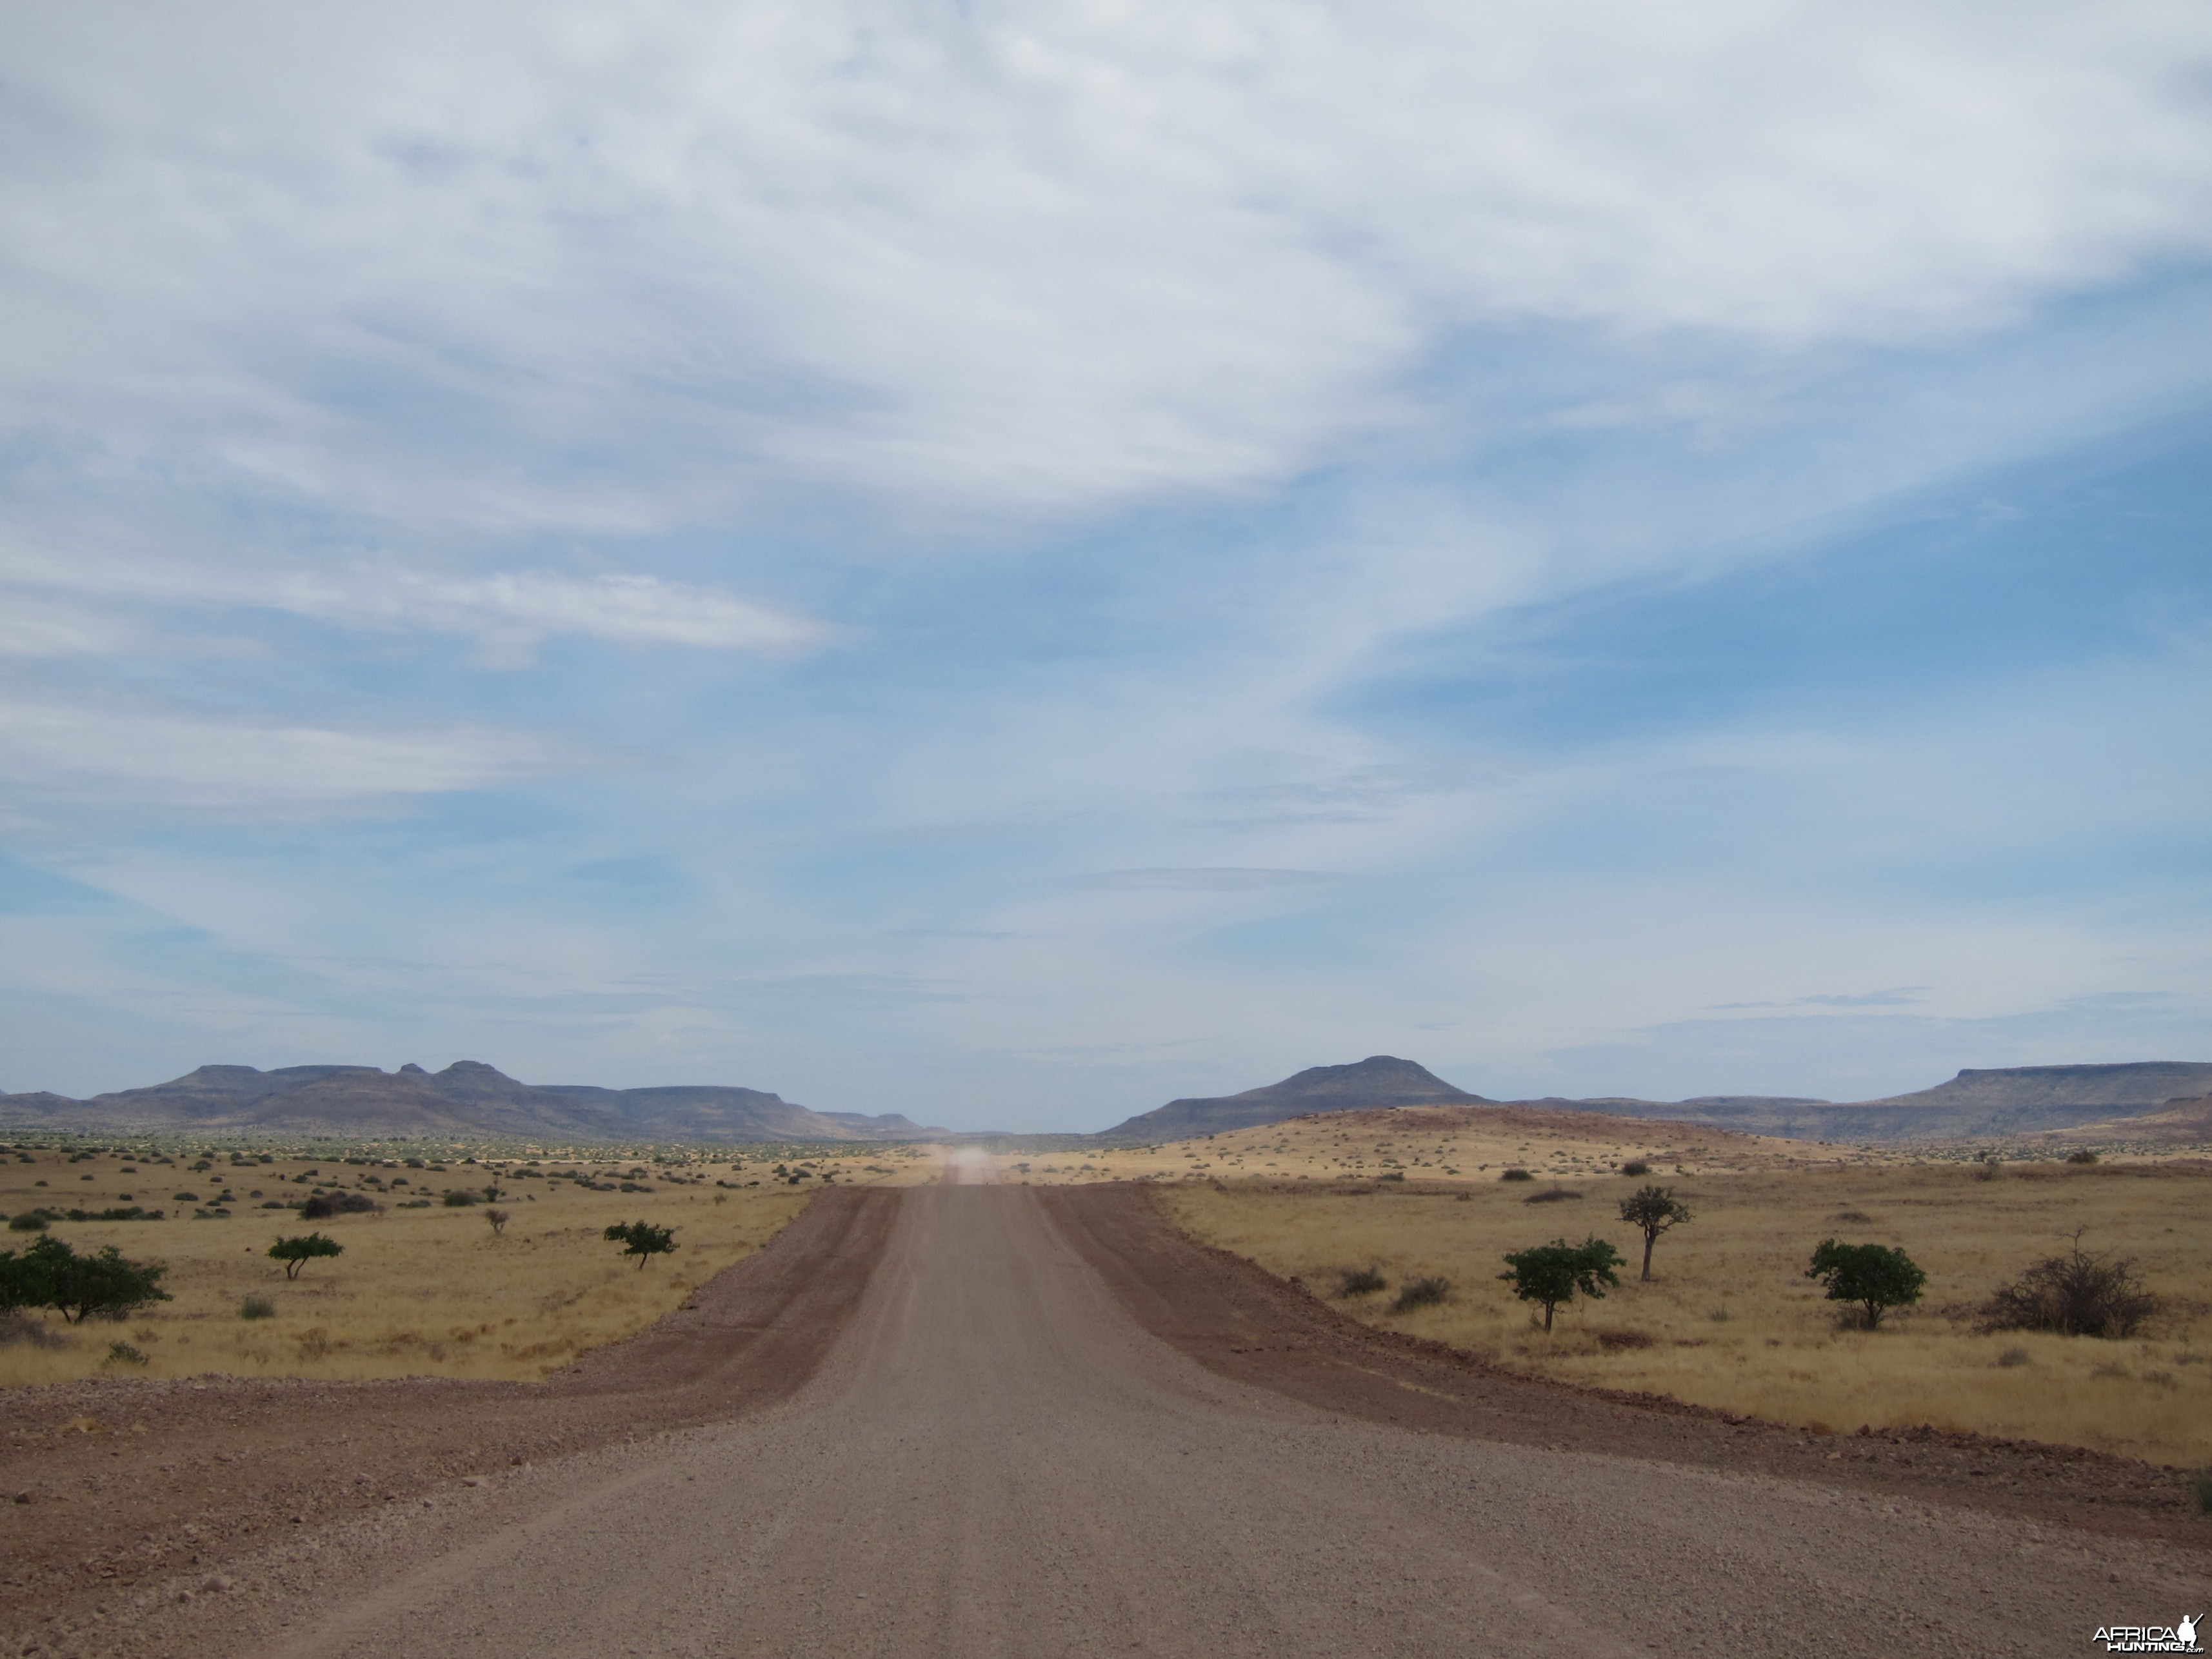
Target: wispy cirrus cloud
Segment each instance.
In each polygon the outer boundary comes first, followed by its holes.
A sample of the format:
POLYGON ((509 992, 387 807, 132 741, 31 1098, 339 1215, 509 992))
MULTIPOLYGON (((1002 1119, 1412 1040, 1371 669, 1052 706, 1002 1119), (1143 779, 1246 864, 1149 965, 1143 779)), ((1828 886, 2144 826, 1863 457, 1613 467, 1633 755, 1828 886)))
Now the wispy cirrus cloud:
POLYGON ((1909 1006, 1922 1002, 1934 988, 1917 984, 1858 994, 1819 994, 1804 995, 1780 1001, 1733 1002, 1711 1005, 1716 1012, 1725 1012, 1807 1007, 1826 1007, 1856 1009, 1909 1006))
POLYGON ((462 723, 433 730, 377 731, 198 715, 158 708, 131 710, 15 702, 0 703, 0 757, 18 799, 108 800, 170 804, 254 815, 492 787, 605 761, 533 735, 462 723))
POLYGON ((1069 886, 1085 890, 1133 891, 1142 890, 1227 893, 1324 886, 1346 879, 1340 872, 1292 868, 1190 866, 1187 867, 1144 867, 1097 872, 1071 878, 1069 886))
MULTIPOLYGON (((811 1101, 1091 1127, 1161 1099, 1455 1034, 1470 1081, 1510 1060, 1565 1091, 1841 1091, 1880 1031, 1942 1026, 2038 1054, 2004 1011, 2079 1008, 2069 1033, 2204 1030, 2201 440, 2178 414, 2212 398, 2212 12, 2160 0, 1969 6, 1376 0, 913 8, 866 0, 607 7, 592 0, 206 0, 188 9, 83 0, 0 14, 0 757, 22 860, 125 883, 158 943, 125 994, 84 993, 73 1038, 42 1012, 0 1037, 100 1087, 229 1053, 471 1052, 483 1030, 509 1032, 538 1076, 751 1080, 811 1101), (183 1012, 256 952, 255 1024, 183 1012), (2188 461, 2156 477, 2124 465, 2160 422, 2188 461), (2175 997, 2162 1024, 2095 1002, 2118 988, 2175 997), (306 962, 330 963, 325 1005, 295 1001, 306 962)), ((4 1008, 52 1007, 59 939, 97 988, 107 947, 62 925, 6 951, 4 1008)))
POLYGON ((149 568, 137 564, 82 563, 18 556, 0 561, 0 584, 19 581, 0 620, 0 654, 58 656, 147 648, 153 632, 143 615, 151 606, 277 611, 357 629, 424 630, 478 637, 502 660, 520 664, 543 638, 565 636, 788 656, 817 647, 835 636, 823 623, 709 587, 635 573, 569 574, 538 569, 469 576, 434 575, 392 568, 253 572, 219 568, 149 568))

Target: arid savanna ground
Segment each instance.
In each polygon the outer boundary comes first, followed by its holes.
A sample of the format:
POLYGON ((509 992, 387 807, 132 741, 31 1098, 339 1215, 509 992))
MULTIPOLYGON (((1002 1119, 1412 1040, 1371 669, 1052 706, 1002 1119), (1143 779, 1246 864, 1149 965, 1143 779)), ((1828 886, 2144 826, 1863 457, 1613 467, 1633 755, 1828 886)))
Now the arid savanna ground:
POLYGON ((2087 1446, 2167 1464, 2212 1462, 2212 1169, 2148 1163, 2079 1168, 2056 1163, 2002 1167, 1990 1178, 1960 1163, 1817 1168, 1660 1170, 1637 1178, 1592 1166, 1560 1180, 1340 1190, 1264 1182, 1178 1183, 1160 1196, 1187 1231, 1308 1286, 1360 1318, 1473 1352, 1512 1371, 1580 1384, 1651 1392, 1771 1420, 1844 1431, 1917 1425, 2087 1446), (2033 1261, 2068 1250, 2076 1232, 2085 1250, 2131 1259, 2160 1307, 2132 1339, 2116 1340, 1982 1328, 1981 1304, 2033 1261), (1902 1247, 1929 1274, 1923 1301, 1870 1331, 1841 1328, 1837 1308, 1804 1273, 1813 1248, 1826 1237, 1902 1247), (1499 1278, 1505 1253, 1558 1237, 1577 1243, 1592 1235, 1610 1240, 1628 1261, 1618 1290, 1563 1310, 1547 1336, 1499 1278), (1659 1238, 1650 1284, 1637 1281, 1643 1237, 1617 1215, 1620 1200, 1655 1181, 1690 1203, 1694 1218, 1659 1238), (1395 1293, 1425 1276, 1449 1282, 1443 1303, 1394 1314, 1395 1293), (1386 1288, 1360 1297, 1336 1295, 1345 1271, 1378 1268, 1386 1288))
MULTIPOLYGON (((124 1320, 69 1326, 55 1313, 16 1316, 0 1325, 0 1384, 56 1382, 89 1375, 287 1376, 336 1379, 428 1375, 527 1381, 554 1371, 584 1351, 631 1335, 681 1304, 698 1285, 759 1248, 822 1187, 925 1179, 937 1164, 912 1148, 782 1147, 658 1150, 618 1157, 600 1147, 571 1157, 465 1147, 339 1146, 308 1156, 282 1147, 162 1144, 132 1146, 90 1141, 0 1146, 0 1214, 62 1213, 44 1229, 83 1254, 112 1243, 131 1260, 166 1262, 169 1300, 124 1320), (678 1250, 639 1267, 602 1237, 606 1225, 641 1219, 674 1228, 678 1250), (343 1254, 308 1261, 295 1280, 264 1253, 277 1237, 315 1232, 337 1241, 343 1254), (285 1205, 316 1193, 359 1194, 379 1209, 307 1220, 285 1205), (161 1220, 67 1220, 66 1212, 161 1211, 161 1220), (495 1209, 509 1218, 496 1232, 487 1218, 495 1209), (256 1298, 272 1311, 246 1317, 256 1298)), ((0 1249, 21 1249, 40 1232, 0 1228, 0 1249)))

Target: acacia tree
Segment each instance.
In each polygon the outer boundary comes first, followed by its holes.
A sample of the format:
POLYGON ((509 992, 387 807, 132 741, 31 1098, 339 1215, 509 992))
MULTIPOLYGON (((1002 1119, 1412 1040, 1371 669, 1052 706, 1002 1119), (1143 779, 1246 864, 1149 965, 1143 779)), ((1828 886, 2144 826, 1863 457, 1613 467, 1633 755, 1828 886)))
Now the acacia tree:
POLYGON ((1668 1188, 1648 1184, 1618 1205, 1620 1218, 1642 1230, 1644 1239, 1641 1280, 1648 1283, 1651 1277, 1650 1264, 1656 1237, 1664 1231, 1693 1218, 1688 1204, 1674 1197, 1668 1188))
POLYGON ((112 1244, 92 1255, 80 1256, 64 1242, 49 1236, 38 1239, 20 1255, 0 1251, 0 1308, 51 1307, 62 1312, 66 1322, 81 1323, 95 1314, 120 1317, 145 1304, 172 1299, 158 1285, 167 1271, 166 1264, 131 1262, 112 1244))
POLYGON ((1606 1287, 1619 1285, 1616 1268, 1624 1262, 1611 1243, 1591 1237, 1580 1245, 1569 1245, 1563 1238, 1504 1256, 1510 1270, 1498 1277, 1512 1284, 1516 1298, 1543 1306, 1545 1332, 1551 1333, 1556 1306, 1571 1301, 1577 1291, 1591 1299, 1602 1299, 1606 1287))
POLYGON ((670 1253, 678 1248, 672 1238, 673 1228, 655 1225, 641 1220, 633 1224, 609 1225, 602 1236, 608 1241, 623 1243, 626 1247, 624 1254, 635 1256, 641 1271, 652 1255, 670 1253))
POLYGON ((1805 1276, 1824 1280, 1827 1299, 1861 1304, 1866 1329, 1876 1329, 1884 1313, 1891 1307, 1918 1302, 1927 1275, 1901 1249, 1872 1244, 1846 1244, 1832 1238, 1817 1246, 1805 1276))
POLYGON ((333 1257, 342 1253, 343 1248, 335 1241, 319 1232, 305 1236, 279 1238, 267 1251, 269 1257, 285 1262, 288 1279, 295 1279, 308 1260, 321 1257, 333 1257))

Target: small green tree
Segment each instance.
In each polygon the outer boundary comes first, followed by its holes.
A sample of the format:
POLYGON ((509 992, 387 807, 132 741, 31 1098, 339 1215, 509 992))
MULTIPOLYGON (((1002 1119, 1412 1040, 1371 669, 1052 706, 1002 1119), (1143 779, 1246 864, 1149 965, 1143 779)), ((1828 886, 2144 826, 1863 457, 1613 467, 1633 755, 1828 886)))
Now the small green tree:
POLYGON ((608 1241, 623 1243, 626 1255, 635 1256, 641 1271, 652 1255, 670 1253, 678 1248, 673 1240, 673 1228, 655 1225, 641 1220, 633 1224, 609 1225, 602 1236, 608 1241))
POLYGON ((1602 1299, 1606 1287, 1619 1285, 1616 1268, 1625 1263, 1610 1243, 1591 1237, 1579 1245, 1569 1245, 1563 1238, 1504 1256, 1510 1270, 1498 1277, 1512 1284, 1517 1299, 1542 1305, 1546 1333, 1552 1331, 1556 1306, 1571 1301, 1577 1291, 1592 1299, 1602 1299))
POLYGON ((1872 1244, 1846 1244, 1832 1238, 1817 1246, 1805 1276, 1824 1281, 1827 1299, 1860 1304, 1866 1329, 1876 1329, 1884 1313, 1890 1308, 1919 1301, 1927 1274, 1900 1249, 1872 1244))
POLYGON ((1650 1264, 1656 1237, 1665 1231, 1693 1218, 1688 1204, 1674 1197, 1668 1188, 1647 1184, 1630 1197, 1619 1201, 1619 1218, 1643 1231, 1644 1240, 1641 1280, 1648 1283, 1651 1277, 1650 1264))
POLYGON ((14 1250, 0 1251, 0 1313, 50 1305, 51 1278, 34 1247, 20 1256, 14 1250))
POLYGON ((343 1247, 334 1240, 318 1232, 304 1236, 278 1238, 266 1253, 270 1257, 285 1263, 288 1279, 295 1279, 308 1260, 321 1257, 333 1257, 343 1253, 343 1247))
POLYGON ((112 1244, 90 1255, 78 1255, 69 1243, 51 1237, 40 1237, 19 1256, 0 1252, 0 1307, 52 1307, 62 1312, 67 1322, 79 1323, 96 1314, 118 1317, 149 1303, 172 1299, 158 1285, 167 1269, 164 1264, 131 1262, 112 1244))

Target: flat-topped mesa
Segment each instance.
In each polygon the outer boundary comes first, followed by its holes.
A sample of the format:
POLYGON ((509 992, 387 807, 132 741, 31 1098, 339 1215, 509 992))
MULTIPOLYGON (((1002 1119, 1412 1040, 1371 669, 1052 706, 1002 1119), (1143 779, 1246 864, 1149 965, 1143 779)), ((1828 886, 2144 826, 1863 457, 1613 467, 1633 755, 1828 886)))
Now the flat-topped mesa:
POLYGON ((243 1066, 204 1066, 168 1083, 77 1100, 51 1095, 0 1095, 0 1124, 112 1131, 175 1129, 395 1138, 498 1136, 535 1140, 840 1141, 927 1139, 945 1134, 894 1114, 822 1113, 750 1088, 705 1085, 616 1090, 585 1085, 529 1085, 482 1061, 458 1060, 434 1073, 411 1061, 390 1073, 368 1066, 301 1066, 264 1071, 243 1066))
POLYGON ((1146 1142, 1170 1140, 1255 1126, 1317 1113, 1414 1104, 1491 1104, 1495 1103, 1449 1085, 1415 1062, 1389 1055, 1376 1055, 1353 1064, 1311 1067, 1279 1082, 1227 1097, 1183 1098, 1130 1118, 1100 1134, 1100 1139, 1146 1142))
MULTIPOLYGON (((1266 1124, 1317 1113, 1437 1103, 1494 1104, 1711 1126, 1755 1135, 1836 1142, 1900 1141, 2011 1137, 2141 1116, 2212 1092, 2212 1063, 2165 1061, 1963 1070, 1948 1082, 1912 1093, 1853 1103, 1790 1096, 1701 1096, 1674 1102, 1620 1097, 1495 1101, 1461 1091, 1412 1061, 1382 1054, 1351 1065, 1310 1068, 1280 1082, 1226 1097, 1180 1099, 1128 1119, 1095 1138, 1108 1142, 1164 1142, 1266 1124)), ((2176 1120, 2143 1129, 2160 1140, 2187 1135, 2187 1126, 2176 1120)))

